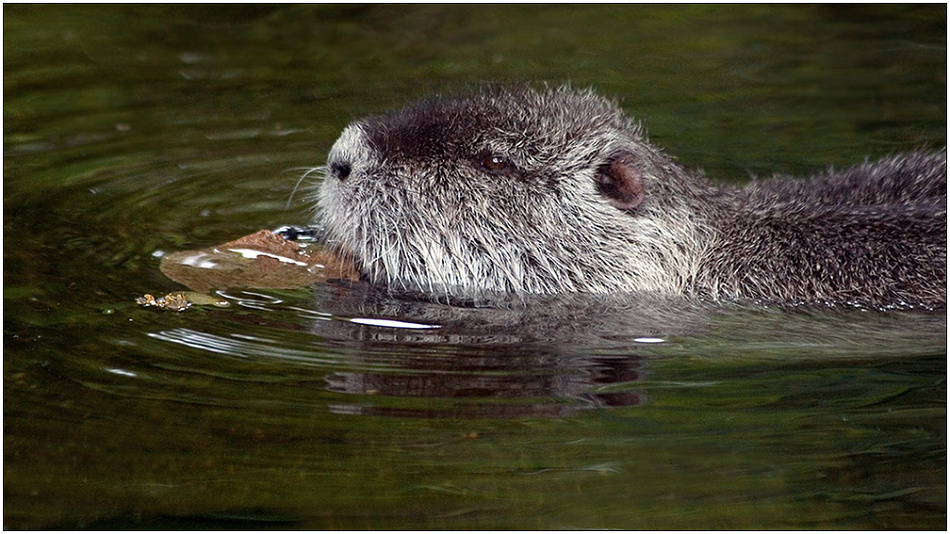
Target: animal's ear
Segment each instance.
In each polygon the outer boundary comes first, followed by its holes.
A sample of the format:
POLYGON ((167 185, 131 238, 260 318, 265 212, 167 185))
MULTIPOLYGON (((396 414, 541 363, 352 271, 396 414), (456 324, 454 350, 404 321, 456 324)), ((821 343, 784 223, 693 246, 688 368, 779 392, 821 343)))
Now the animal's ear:
POLYGON ((614 156, 607 162, 599 166, 596 173, 597 189, 608 201, 614 207, 621 210, 631 210, 636 208, 643 202, 645 195, 641 170, 638 164, 638 158, 632 154, 625 152, 614 156))

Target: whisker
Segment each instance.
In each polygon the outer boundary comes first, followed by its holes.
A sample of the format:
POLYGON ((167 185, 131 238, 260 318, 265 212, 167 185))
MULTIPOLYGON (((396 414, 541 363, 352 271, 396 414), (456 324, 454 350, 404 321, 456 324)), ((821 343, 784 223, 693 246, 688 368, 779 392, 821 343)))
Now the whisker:
MULTIPOLYGON (((297 191, 300 187, 301 183, 313 172, 320 172, 325 173, 326 169, 326 165, 323 165, 310 168, 299 178, 295 185, 285 206, 285 209, 290 209, 291 204, 294 196, 297 191)), ((307 167, 293 169, 296 170, 301 170, 307 167)))

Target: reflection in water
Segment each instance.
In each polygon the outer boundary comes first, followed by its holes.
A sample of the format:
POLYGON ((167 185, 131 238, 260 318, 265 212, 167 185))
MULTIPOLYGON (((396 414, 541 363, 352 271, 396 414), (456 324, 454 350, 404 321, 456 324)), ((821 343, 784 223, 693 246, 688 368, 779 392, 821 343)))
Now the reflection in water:
MULTIPOLYGON (((694 302, 637 299, 609 301, 579 297, 531 297, 503 308, 464 307, 398 297, 367 285, 348 282, 339 284, 319 284, 315 289, 316 305, 309 309, 287 304, 278 295, 247 291, 222 293, 239 308, 270 313, 283 307, 293 311, 303 323, 277 319, 284 314, 250 315, 226 312, 231 328, 213 332, 181 327, 150 333, 149 337, 203 351, 263 363, 267 374, 285 375, 301 367, 311 387, 317 383, 330 395, 317 403, 338 414, 451 419, 571 416, 588 409, 647 405, 649 397, 641 383, 650 362, 658 354, 688 354, 701 348, 689 346, 690 339, 714 340, 728 351, 720 357, 751 352, 757 361, 795 362, 795 346, 809 358, 821 355, 827 360, 871 357, 870 345, 881 355, 907 354, 920 330, 938 332, 945 329, 946 315, 869 313, 858 315, 811 308, 800 313, 778 310, 715 310, 694 302), (861 352, 842 351, 856 336, 861 352), (771 333, 767 341, 756 336, 755 330, 765 328, 771 333)), ((108 369, 111 374, 135 376, 135 369, 108 369)), ((669 378, 653 376, 652 388, 669 378)), ((711 355, 710 345, 701 349, 711 355)))
POLYGON ((399 298, 368 285, 349 281, 317 287, 318 307, 343 320, 314 321, 313 331, 322 337, 360 346, 356 359, 367 353, 401 353, 399 372, 377 370, 336 372, 326 377, 330 391, 363 396, 356 401, 336 403, 330 409, 340 413, 445 418, 546 416, 565 416, 585 409, 615 406, 638 406, 647 402, 644 392, 629 389, 641 377, 644 360, 636 347, 663 341, 661 336, 698 330, 705 320, 706 310, 680 302, 591 298, 584 296, 524 297, 499 307, 456 306, 419 299, 399 298))
MULTIPOLYGON (((334 413, 456 419, 563 416, 594 408, 644 405, 648 396, 636 388, 652 350, 670 336, 700 330, 709 316, 702 307, 639 299, 630 301, 561 297, 527 299, 501 308, 464 307, 396 297, 371 286, 350 282, 343 284, 319 284, 316 289, 317 306, 309 310, 291 307, 310 326, 274 321, 262 330, 261 317, 229 312, 232 328, 212 332, 183 326, 148 334, 152 338, 216 354, 325 371, 325 389, 333 394, 326 403, 334 413), (244 327, 247 320, 257 324, 252 332, 244 327), (302 337, 290 337, 295 330, 302 337)), ((279 296, 247 291, 218 294, 232 300, 232 309, 269 310, 283 305, 279 296)))
POLYGON ((444 304, 413 295, 394 294, 361 282, 337 280, 316 286, 316 308, 346 321, 314 322, 314 333, 342 341, 381 342, 463 346, 482 345, 518 345, 538 343, 577 347, 588 346, 624 348, 638 344, 650 344, 669 336, 694 334, 704 330, 715 308, 699 302, 683 299, 624 296, 610 297, 587 295, 505 295, 482 306, 444 304))
POLYGON ((413 358, 403 371, 395 372, 352 371, 332 373, 325 377, 330 391, 363 396, 358 402, 336 403, 329 407, 336 413, 443 418, 547 416, 567 416, 584 409, 612 406, 635 406, 644 403, 645 395, 638 391, 599 391, 607 386, 623 384, 625 389, 640 378, 641 360, 637 358, 560 357, 550 354, 519 353, 513 348, 509 351, 478 355, 470 354, 456 358, 413 358), (404 399, 426 399, 434 402, 408 402, 404 399))
MULTIPOLYGON (((324 287, 320 310, 335 310, 336 314, 310 311, 311 331, 322 342, 340 347, 340 351, 314 350, 312 346, 295 344, 279 337, 269 339, 259 329, 253 336, 241 330, 211 333, 183 327, 148 334, 152 338, 218 354, 305 366, 329 371, 324 377, 326 390, 340 396, 327 403, 334 413, 455 419, 533 416, 565 416, 590 408, 643 405, 647 396, 641 391, 631 389, 641 378, 645 359, 636 349, 658 343, 657 330, 631 330, 629 338, 609 341, 620 350, 611 350, 602 341, 595 347, 590 344, 594 336, 618 332, 616 322, 628 314, 590 313, 588 324, 577 320, 580 309, 563 302, 557 307, 548 301, 543 308, 515 307, 503 310, 456 307, 419 301, 398 300, 368 287, 324 287), (564 343, 537 342, 554 336, 563 337, 564 343)), ((240 307, 263 311, 280 303, 277 298, 250 292, 227 294, 240 307)))

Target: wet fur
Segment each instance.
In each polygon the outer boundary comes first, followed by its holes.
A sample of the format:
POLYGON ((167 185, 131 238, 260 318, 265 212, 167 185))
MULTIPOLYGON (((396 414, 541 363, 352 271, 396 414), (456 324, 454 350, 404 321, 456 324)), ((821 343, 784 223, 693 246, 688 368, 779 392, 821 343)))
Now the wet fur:
POLYGON ((638 125, 627 119, 616 105, 590 92, 569 89, 491 88, 465 97, 429 100, 389 115, 361 120, 347 127, 330 152, 317 204, 331 244, 352 252, 367 280, 393 288, 458 299, 475 299, 505 293, 561 294, 573 292, 603 294, 638 292, 700 296, 714 299, 846 303, 874 306, 934 306, 946 302, 946 151, 902 156, 811 179, 757 181, 742 189, 711 186, 701 174, 687 170, 646 141, 638 125), (613 177, 621 181, 619 190, 609 183, 613 177))

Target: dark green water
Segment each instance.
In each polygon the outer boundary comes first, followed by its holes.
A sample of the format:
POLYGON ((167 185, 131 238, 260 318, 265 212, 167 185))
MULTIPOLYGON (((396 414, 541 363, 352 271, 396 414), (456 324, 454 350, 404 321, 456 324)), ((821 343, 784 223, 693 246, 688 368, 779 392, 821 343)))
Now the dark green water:
POLYGON ((422 306, 322 283, 316 290, 228 292, 232 307, 193 309, 181 314, 139 308, 135 297, 181 289, 158 271, 160 254, 226 242, 262 228, 309 221, 308 190, 290 195, 303 170, 322 163, 336 135, 351 118, 389 109, 416 97, 487 81, 545 80, 595 86, 643 121, 654 142, 715 178, 734 181, 775 172, 805 174, 903 150, 946 145, 946 6, 904 7, 404 7, 4 6, 4 526, 8 528, 847 528, 946 528, 947 313, 748 309, 699 310, 647 309, 615 316, 596 304, 570 308, 572 319, 546 309, 530 314, 422 306), (348 318, 400 318, 443 326, 426 330, 359 325, 348 318))

